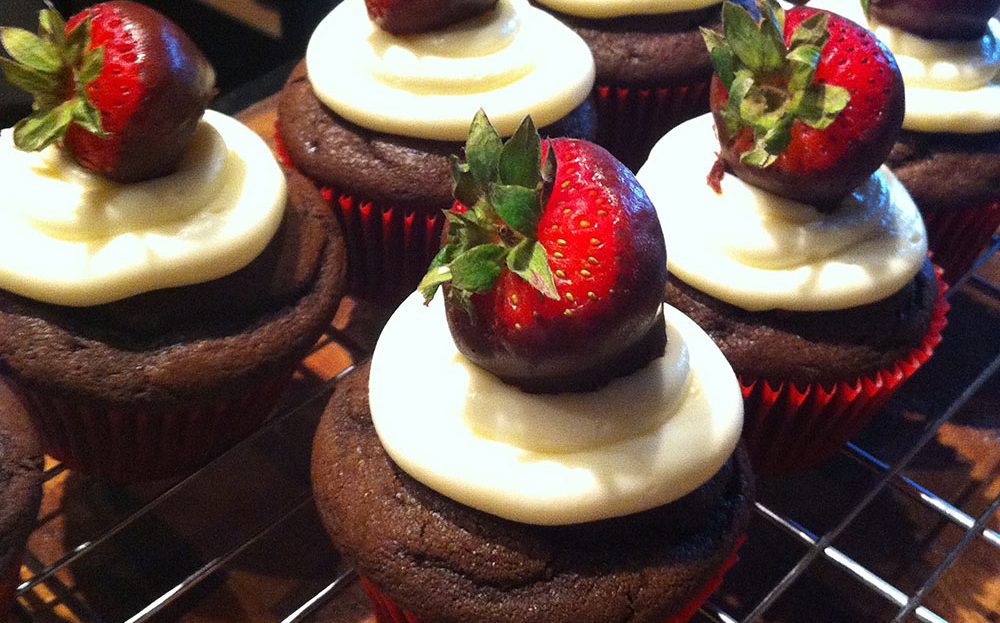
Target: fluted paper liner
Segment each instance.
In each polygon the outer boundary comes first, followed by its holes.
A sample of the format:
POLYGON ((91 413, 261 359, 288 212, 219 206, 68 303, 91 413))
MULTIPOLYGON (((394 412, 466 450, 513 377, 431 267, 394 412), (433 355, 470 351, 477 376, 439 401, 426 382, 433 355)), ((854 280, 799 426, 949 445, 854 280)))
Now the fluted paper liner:
MULTIPOLYGON (((695 598, 686 604, 663 623, 686 623, 697 613, 699 609, 720 586, 726 573, 732 568, 738 560, 738 551, 745 541, 745 536, 741 536, 738 540, 732 553, 719 570, 700 591, 695 598)), ((361 575, 360 580, 371 604, 376 623, 435 623, 431 621, 422 622, 414 615, 402 609, 365 577, 361 575)))
POLYGON ((294 373, 293 368, 257 384, 236 396, 219 395, 207 401, 176 408, 139 405, 119 405, 54 396, 21 384, 17 379, 8 379, 10 385, 21 398, 43 437, 45 451, 72 469, 118 482, 136 482, 186 474, 201 466, 261 426, 273 409, 294 373))
POLYGON ((971 269, 976 260, 983 251, 1000 225, 1000 201, 995 201, 978 207, 949 210, 921 210, 928 234, 928 243, 934 262, 944 270, 944 278, 949 284, 953 284, 971 269))
POLYGON ((740 382, 745 404, 745 421, 743 435, 754 470, 758 473, 773 475, 787 474, 806 470, 830 458, 864 427, 903 383, 927 361, 940 341, 949 305, 944 296, 948 288, 942 277, 942 270, 935 266, 938 288, 938 294, 928 332, 918 347, 890 367, 852 381, 837 383, 831 386, 784 383, 775 386, 766 381, 741 377, 740 382))
POLYGON ((607 149, 633 171, 637 170, 646 160, 653 145, 672 128, 684 121, 708 111, 709 80, 686 86, 643 88, 614 85, 598 85, 594 90, 595 107, 597 111, 598 127, 596 142, 607 149))
MULTIPOLYGON (((425 210, 395 206, 390 203, 373 201, 352 193, 347 189, 337 189, 327 186, 320 189, 323 196, 340 217, 348 247, 348 293, 392 309, 415 290, 440 247, 442 231, 445 220, 442 210, 431 208, 425 210)), ((286 167, 295 168, 276 128, 275 139, 278 158, 286 167)))

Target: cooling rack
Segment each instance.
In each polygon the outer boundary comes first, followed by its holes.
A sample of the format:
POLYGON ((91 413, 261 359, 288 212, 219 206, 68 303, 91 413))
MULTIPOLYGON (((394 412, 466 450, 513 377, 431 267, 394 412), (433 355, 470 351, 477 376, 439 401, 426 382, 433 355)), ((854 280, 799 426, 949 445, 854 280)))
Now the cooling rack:
MULTIPOLYGON (((789 478, 760 480, 756 510, 740 560, 694 621, 723 623, 780 622, 838 623, 873 622, 982 623, 1000 621, 1000 262, 1000 237, 995 239, 974 270, 950 289, 951 320, 936 354, 887 405, 878 418, 835 459, 808 473, 789 478)), ((331 326, 297 372, 292 387, 266 426, 191 476, 177 481, 120 486, 48 464, 42 511, 28 547, 13 618, 29 622, 137 623, 146 621, 363 623, 369 621, 363 595, 351 567, 330 547, 312 504, 308 481, 308 462, 312 434, 325 402, 340 379, 369 356, 385 312, 348 299, 331 326)))

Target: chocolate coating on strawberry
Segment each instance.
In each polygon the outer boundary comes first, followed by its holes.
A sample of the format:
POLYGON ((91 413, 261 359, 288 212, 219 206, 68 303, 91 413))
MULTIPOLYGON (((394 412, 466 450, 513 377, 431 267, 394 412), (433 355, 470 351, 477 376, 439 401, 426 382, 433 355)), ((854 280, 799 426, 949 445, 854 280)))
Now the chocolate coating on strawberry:
POLYGON ((368 16, 382 29, 395 35, 405 35, 432 31, 469 18, 484 14, 495 7, 497 0, 365 0, 368 16))
POLYGON ((727 0, 723 8, 724 36, 703 29, 716 72, 712 82, 710 102, 720 140, 721 156, 729 170, 747 182, 780 195, 825 208, 832 208, 884 162, 903 123, 904 97, 902 77, 891 53, 866 29, 838 15, 805 7, 794 8, 786 14, 775 3, 763 0, 757 5, 762 18, 758 21, 746 10, 727 0))
POLYGON ((602 148, 580 140, 552 139, 542 148, 529 118, 505 146, 480 113, 474 124, 467 148, 468 164, 456 165, 456 198, 473 208, 464 214, 450 213, 447 242, 420 287, 429 300, 438 285, 445 284, 447 317, 457 347, 466 357, 505 381, 532 392, 589 391, 642 367, 664 352, 665 338, 661 305, 667 276, 664 240, 653 206, 631 172, 602 148))
POLYGON ((877 22, 898 28, 925 38, 940 39, 971 40, 985 35, 989 19, 995 15, 1000 7, 1000 0, 871 0, 869 7, 870 15, 877 22))
POLYGON ((14 61, 4 59, 3 68, 6 79, 35 95, 35 114, 15 126, 15 145, 24 150, 38 150, 58 141, 82 166, 118 182, 134 182, 162 176, 175 170, 191 141, 199 121, 215 92, 213 68, 198 48, 178 26, 159 13, 137 2, 117 1, 95 5, 75 16, 65 25, 55 11, 42 10, 39 36, 5 28, 3 42, 14 61))

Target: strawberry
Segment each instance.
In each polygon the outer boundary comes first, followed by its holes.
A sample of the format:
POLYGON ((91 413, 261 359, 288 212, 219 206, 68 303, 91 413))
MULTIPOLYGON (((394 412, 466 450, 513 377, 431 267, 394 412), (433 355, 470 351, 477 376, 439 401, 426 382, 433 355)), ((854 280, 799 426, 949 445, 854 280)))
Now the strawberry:
POLYGON ((759 20, 749 11, 727 0, 723 7, 723 34, 702 29, 715 69, 709 98, 720 141, 722 158, 730 171, 749 183, 787 197, 825 208, 835 205, 883 163, 903 123, 904 97, 902 77, 891 53, 866 29, 840 16, 808 7, 792 8, 786 15, 773 0, 758 0, 759 20))
POLYGON ((654 208, 631 172, 604 149, 585 141, 554 139, 542 144, 529 116, 505 145, 481 111, 473 123, 466 148, 468 163, 453 162, 456 200, 469 209, 449 211, 447 239, 419 288, 429 302, 439 285, 445 284, 445 306, 450 327, 458 349, 473 362, 529 392, 587 391, 641 367, 663 352, 665 341, 662 307, 666 277, 666 255, 662 233, 654 208))
POLYGON ((486 13, 496 5, 497 0, 365 0, 368 16, 382 29, 395 35, 402 35, 426 32, 441 28, 456 22, 486 13))
POLYGON ((901 29, 925 38, 938 39, 975 40, 986 34, 988 20, 995 15, 1000 7, 1000 0, 867 0, 862 3, 874 21, 901 29))
POLYGON ((118 182, 132 182, 165 175, 177 167, 214 92, 214 72, 202 53, 180 28, 159 13, 139 3, 124 1, 100 3, 64 22, 55 10, 41 10, 38 36, 16 28, 0 29, 0 40, 13 59, 0 58, 0 66, 8 82, 34 95, 33 115, 15 125, 14 142, 20 150, 40 150, 58 141, 82 166, 118 182))

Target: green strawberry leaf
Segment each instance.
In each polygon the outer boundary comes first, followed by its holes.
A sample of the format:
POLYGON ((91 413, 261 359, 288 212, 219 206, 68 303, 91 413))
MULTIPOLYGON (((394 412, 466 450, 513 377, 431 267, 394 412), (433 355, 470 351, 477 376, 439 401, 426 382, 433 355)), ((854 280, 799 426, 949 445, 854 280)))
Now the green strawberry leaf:
POLYGON ((60 47, 65 45, 65 22, 58 11, 51 8, 41 10, 39 14, 39 32, 42 37, 53 44, 60 47))
POLYGON ((790 50, 802 46, 814 46, 821 49, 829 39, 828 25, 829 17, 826 13, 817 13, 800 23, 796 28, 792 34, 789 45, 790 50))
POLYGON ((0 42, 10 55, 12 59, 29 68, 39 72, 54 74, 59 72, 62 68, 62 62, 58 48, 34 34, 22 29, 9 27, 0 27, 0 42))
POLYGON ((701 27, 700 31, 708 49, 711 63, 715 72, 719 77, 724 87, 729 90, 735 77, 735 58, 732 50, 721 34, 713 30, 701 27))
POLYGON ((449 159, 452 175, 452 189, 454 198, 464 206, 471 208, 483 195, 481 188, 470 171, 468 164, 460 162, 457 156, 452 155, 449 159))
POLYGON ((812 84, 820 58, 821 48, 809 44, 792 49, 786 57, 791 64, 791 73, 788 84, 788 91, 794 95, 802 92, 812 84))
POLYGON ((865 17, 870 19, 870 0, 861 0, 861 6, 865 17))
POLYGON ((73 102, 67 102, 52 110, 36 113, 17 123, 14 129, 14 142, 18 149, 26 151, 37 151, 43 149, 62 138, 65 134, 73 119, 73 102))
POLYGON ((100 74, 103 68, 104 52, 104 47, 102 46, 90 51, 85 54, 81 62, 80 68, 76 75, 76 79, 77 83, 80 87, 84 87, 94 81, 100 74))
POLYGON ((557 160, 553 149, 549 141, 547 148, 547 154, 541 170, 541 177, 543 184, 550 185, 554 183, 557 171, 557 160))
POLYGON ((16 88, 36 96, 57 92, 62 82, 58 76, 35 70, 6 58, 0 56, 0 70, 7 82, 16 88))
POLYGON ((101 119, 100 113, 88 100, 81 98, 76 98, 73 100, 72 113, 73 122, 86 131, 101 138, 109 138, 110 134, 104 131, 101 119))
POLYGON ((530 116, 526 116, 514 134, 503 146, 500 153, 498 166, 499 180, 502 184, 534 188, 540 181, 540 139, 538 133, 530 116))
POLYGON ((804 91, 797 107, 796 114, 801 121, 811 127, 821 130, 826 128, 835 120, 837 116, 850 102, 850 92, 841 86, 819 84, 811 86, 804 91))
POLYGON ((72 66, 76 66, 80 65, 86 52, 91 40, 92 18, 88 13, 87 17, 76 25, 73 30, 68 33, 64 50, 64 57, 67 63, 72 66))
POLYGON ((472 212, 461 214, 450 211, 445 211, 448 222, 448 236, 449 244, 453 241, 460 248, 469 248, 490 241, 491 236, 487 228, 482 225, 472 212))
POLYGON ((526 188, 522 186, 495 184, 492 189, 490 199, 500 219, 510 228, 528 238, 537 239, 537 227, 543 209, 539 201, 539 193, 533 188, 526 188))
POLYGON ((501 273, 501 266, 509 251, 506 247, 495 244, 484 244, 472 248, 458 255, 450 264, 451 280, 455 288, 471 293, 485 292, 491 290, 501 273))
MULTIPOLYGON (((452 280, 452 274, 450 268, 446 265, 440 264, 436 266, 432 265, 419 284, 417 288, 424 299, 425 305, 432 300, 440 286, 452 280)), ((445 252, 444 248, 439 252, 438 256, 445 252)))
POLYGON ((548 298, 555 300, 560 299, 548 261, 546 252, 541 243, 535 240, 525 239, 516 245, 507 256, 507 268, 519 276, 548 298))
POLYGON ((750 70, 742 69, 736 75, 729 93, 729 98, 720 111, 724 124, 725 122, 727 132, 731 135, 735 135, 744 125, 744 121, 740 115, 741 105, 743 100, 746 95, 754 86, 754 78, 750 70))
POLYGON ((762 32, 751 14, 741 6, 732 2, 726 2, 723 7, 723 25, 725 37, 734 54, 747 68, 756 73, 767 73, 780 66, 785 50, 780 38, 776 41, 771 32, 762 32))
POLYGON ((469 168, 477 182, 482 185, 496 178, 500 154, 503 146, 501 138, 486 116, 481 108, 477 113, 472 123, 466 145, 466 157, 469 168))

